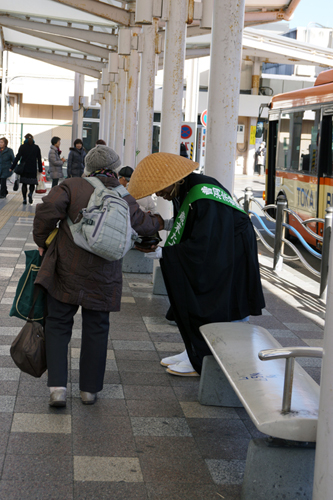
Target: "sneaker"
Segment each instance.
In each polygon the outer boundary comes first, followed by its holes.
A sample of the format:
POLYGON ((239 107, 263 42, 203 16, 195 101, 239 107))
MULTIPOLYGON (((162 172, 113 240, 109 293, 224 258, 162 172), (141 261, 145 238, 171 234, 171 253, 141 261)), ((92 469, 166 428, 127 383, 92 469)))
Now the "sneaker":
POLYGON ((24 198, 22 203, 25 205, 27 204, 27 200, 25 199, 24 198))
POLYGON ((80 393, 81 399, 83 404, 89 405, 93 405, 96 401, 97 397, 97 393, 93 393, 82 391, 80 391, 80 393))
POLYGON ((32 194, 30 194, 28 195, 29 201, 30 202, 28 203, 33 204, 33 201, 32 194))
POLYGON ((50 396, 49 405, 55 407, 65 407, 66 405, 66 389, 62 388, 58 389, 56 389, 51 391, 50 396))
POLYGON ((178 363, 173 365, 169 365, 166 371, 171 374, 179 376, 189 376, 193 377, 194 376, 200 376, 194 369, 190 362, 188 361, 182 361, 178 363))
POLYGON ((164 358, 160 361, 160 365, 168 367, 167 366, 175 364, 183 361, 190 362, 189 359, 188 355, 186 350, 181 353, 180 354, 164 358))

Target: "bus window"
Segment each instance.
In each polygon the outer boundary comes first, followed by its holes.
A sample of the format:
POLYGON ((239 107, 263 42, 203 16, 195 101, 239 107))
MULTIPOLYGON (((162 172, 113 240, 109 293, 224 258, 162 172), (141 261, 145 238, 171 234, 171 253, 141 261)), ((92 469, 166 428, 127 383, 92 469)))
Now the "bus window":
POLYGON ((307 110, 304 114, 301 131, 300 150, 300 169, 305 173, 313 175, 317 174, 318 139, 318 134, 320 115, 320 111, 307 110))
POLYGON ((333 118, 332 115, 327 115, 323 117, 321 136, 320 162, 320 168, 319 175, 325 177, 332 177, 333 165, 332 166, 333 158, 333 129, 332 122, 333 118))
POLYGON ((282 114, 280 122, 280 129, 278 149, 277 169, 286 169, 311 174, 317 174, 318 131, 320 116, 320 111, 307 110, 306 112, 301 111, 285 113, 282 114))

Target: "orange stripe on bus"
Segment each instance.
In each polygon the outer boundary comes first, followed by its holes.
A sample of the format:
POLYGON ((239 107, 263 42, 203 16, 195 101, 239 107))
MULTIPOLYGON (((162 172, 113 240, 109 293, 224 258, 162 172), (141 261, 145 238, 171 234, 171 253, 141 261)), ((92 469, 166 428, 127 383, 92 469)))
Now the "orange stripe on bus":
POLYGON ((277 177, 280 177, 289 179, 301 182, 306 182, 310 183, 317 184, 318 180, 317 176, 312 176, 303 174, 288 172, 277 171, 276 174, 277 177))

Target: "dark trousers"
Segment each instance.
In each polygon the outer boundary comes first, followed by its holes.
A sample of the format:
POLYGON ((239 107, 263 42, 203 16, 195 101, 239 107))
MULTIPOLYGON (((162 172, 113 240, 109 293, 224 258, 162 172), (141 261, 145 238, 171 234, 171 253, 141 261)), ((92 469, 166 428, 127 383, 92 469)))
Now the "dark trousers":
MULTIPOLYGON (((27 190, 27 184, 22 184, 22 195, 24 200, 26 200, 27 190)), ((31 184, 33 185, 29 185, 29 194, 32 196, 33 193, 35 188, 35 185, 31 184)))
POLYGON ((8 178, 1 178, 0 181, 0 196, 7 196, 8 192, 6 183, 7 179, 8 178))
POLYGON ((57 186, 59 182, 59 178, 55 179, 53 179, 52 182, 52 187, 57 186))
MULTIPOLYGON (((109 327, 109 312, 88 310, 82 307, 82 332, 80 362, 80 371, 79 386, 81 391, 95 393, 102 390, 107 356, 107 347, 109 327)), ((67 387, 68 361, 68 347, 71 337, 74 318, 79 306, 61 302, 52 297, 48 293, 47 300, 48 314, 46 318, 45 327, 45 332, 46 352, 48 372, 48 387, 67 387)))

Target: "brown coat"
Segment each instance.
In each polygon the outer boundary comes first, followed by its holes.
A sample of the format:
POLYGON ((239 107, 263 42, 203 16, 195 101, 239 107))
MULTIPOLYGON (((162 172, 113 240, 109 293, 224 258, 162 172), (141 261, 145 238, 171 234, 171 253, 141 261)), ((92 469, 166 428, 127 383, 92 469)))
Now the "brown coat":
MULTIPOLYGON (((80 248, 74 242, 66 219, 68 214, 73 223, 81 209, 86 207, 94 188, 84 178, 72 178, 66 180, 58 186, 51 189, 50 193, 42 199, 44 203, 37 205, 34 221, 33 235, 35 243, 40 247, 45 247, 45 241, 60 220, 59 232, 45 254, 36 282, 44 287, 51 296, 62 302, 79 305, 91 310, 110 311, 119 311, 122 289, 122 260, 110 262, 80 248)), ((130 210, 132 227, 141 235, 151 236, 158 231, 160 226, 156 217, 141 211, 134 198, 129 195, 124 198, 130 206, 130 210)), ((98 177, 108 187, 114 187, 120 184, 117 179, 110 177, 98 177)))

